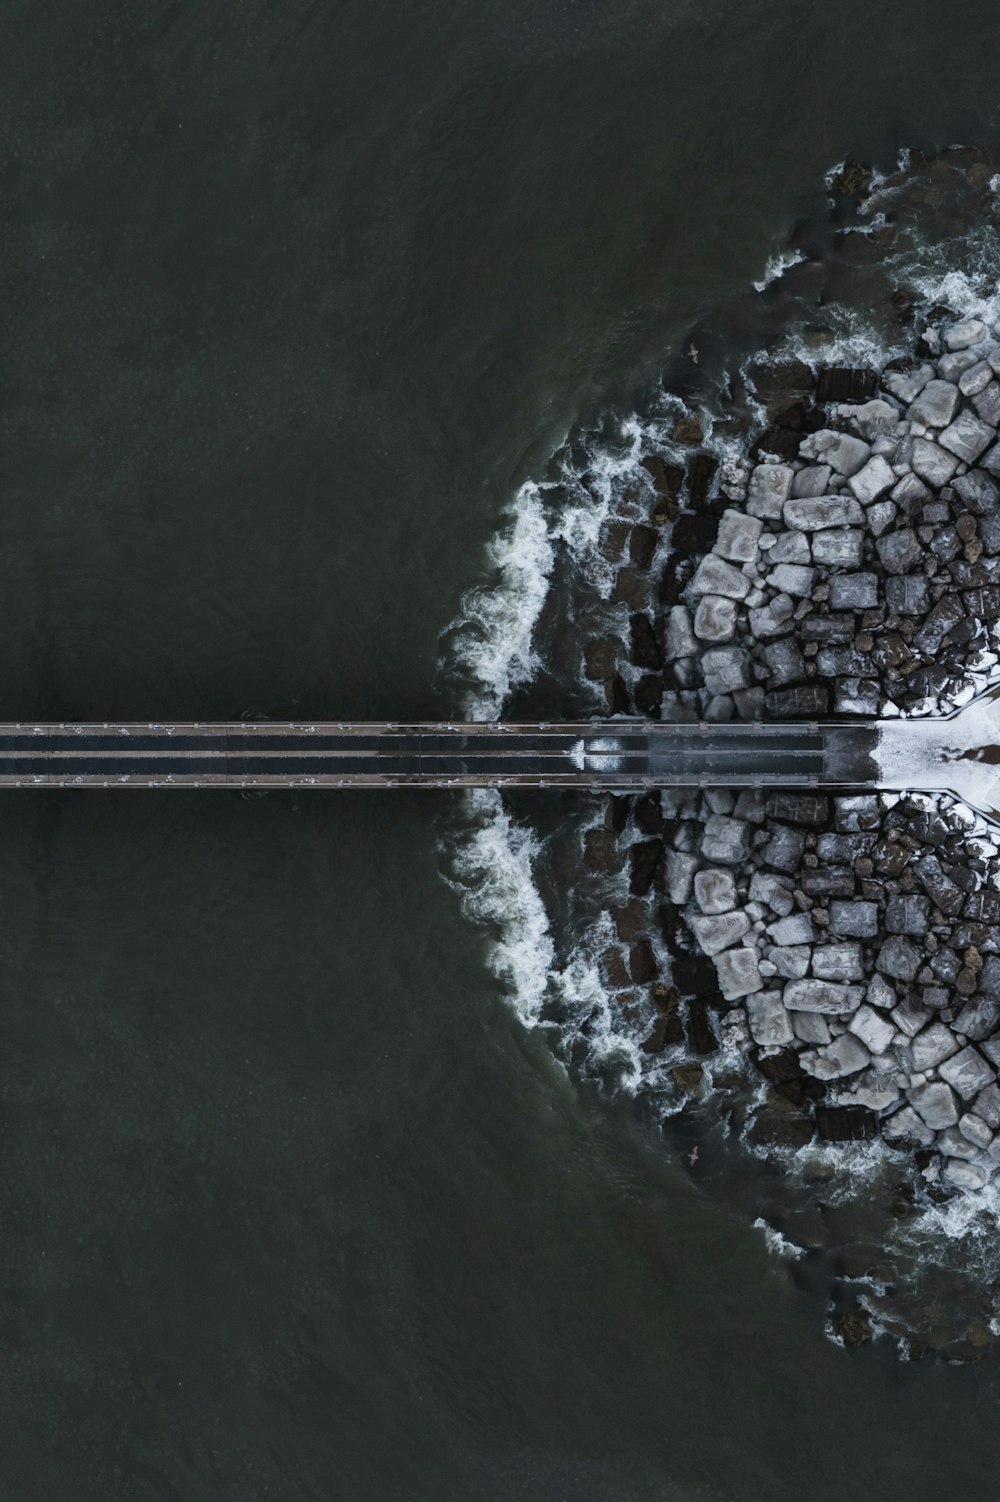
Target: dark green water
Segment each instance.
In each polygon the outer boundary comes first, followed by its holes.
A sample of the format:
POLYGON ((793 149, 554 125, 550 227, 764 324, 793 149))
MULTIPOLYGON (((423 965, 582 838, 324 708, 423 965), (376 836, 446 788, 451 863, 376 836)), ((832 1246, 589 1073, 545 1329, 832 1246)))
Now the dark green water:
MULTIPOLYGON (((617 3, 393 4, 24 4, 0 4, 0 681, 4 718, 223 717, 243 713, 405 718, 455 708, 436 663, 438 644, 511 493, 578 417, 620 394, 695 318, 752 280, 840 157, 996 134, 1000 29, 991 6, 617 3)), ((0 846, 0 1497, 5 1502, 328 1499, 454 1502, 921 1499, 978 1486, 988 1495, 1000 1460, 994 1368, 902 1367, 887 1347, 847 1357, 823 1339, 816 1305, 791 1287, 747 1224, 701 1198, 627 1114, 585 1097, 513 1017, 439 872, 435 845, 449 805, 434 795, 274 797, 135 793, 6 797, 0 846)))

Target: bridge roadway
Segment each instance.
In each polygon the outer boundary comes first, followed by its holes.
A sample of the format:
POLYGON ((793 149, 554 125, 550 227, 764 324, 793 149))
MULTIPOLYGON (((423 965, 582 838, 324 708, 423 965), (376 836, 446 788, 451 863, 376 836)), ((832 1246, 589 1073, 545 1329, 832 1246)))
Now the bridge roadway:
POLYGON ((570 723, 286 723, 0 724, 0 787, 225 787, 236 788, 422 786, 442 788, 497 786, 623 788, 682 785, 751 786, 873 785, 878 778, 873 758, 877 733, 874 723, 753 725, 675 724, 617 720, 570 723))

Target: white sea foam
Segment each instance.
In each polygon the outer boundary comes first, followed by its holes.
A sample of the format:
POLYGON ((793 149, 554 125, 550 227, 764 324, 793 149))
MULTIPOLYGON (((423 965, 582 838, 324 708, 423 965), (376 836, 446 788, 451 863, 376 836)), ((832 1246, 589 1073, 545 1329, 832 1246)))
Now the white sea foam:
POLYGON ((753 1229, 760 1231, 763 1236, 768 1252, 773 1256, 782 1261, 792 1261, 800 1259, 804 1253, 804 1249, 789 1240, 780 1232, 768 1224, 762 1217, 758 1217, 753 1223, 753 1229))
POLYGON ((549 985, 554 958, 554 946, 544 905, 533 879, 533 865, 540 847, 532 831, 516 824, 505 809, 498 791, 477 789, 468 795, 469 825, 449 849, 452 884, 460 889, 463 914, 474 922, 490 927, 496 933, 489 949, 489 966, 505 987, 521 1021, 529 1028, 537 1025, 549 985))
POLYGON ((763 275, 760 280, 754 281, 753 285, 756 291, 761 292, 784 275, 786 271, 803 262, 806 258, 802 252, 797 250, 782 250, 770 256, 766 263, 763 275))
POLYGON ((515 686, 530 679, 538 668, 538 658, 533 645, 534 628, 546 596, 554 558, 553 544, 544 510, 542 486, 529 482, 521 487, 504 522, 488 549, 491 581, 467 591, 462 600, 461 615, 455 627, 455 649, 463 671, 475 682, 465 709, 470 720, 496 719, 503 703, 515 686))

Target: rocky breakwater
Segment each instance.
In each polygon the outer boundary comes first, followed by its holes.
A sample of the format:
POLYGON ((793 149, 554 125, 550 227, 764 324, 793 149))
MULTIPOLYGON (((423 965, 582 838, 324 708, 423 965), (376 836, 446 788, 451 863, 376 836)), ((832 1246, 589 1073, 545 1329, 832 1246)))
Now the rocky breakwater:
MULTIPOLYGON (((639 838, 631 847, 633 905, 615 912, 618 934, 632 945, 616 976, 621 983, 652 978, 654 943, 642 935, 634 898, 662 891, 659 924, 678 991, 660 986, 645 1051, 676 1050, 679 1089, 737 1088, 733 1063, 764 1078, 765 1094, 744 1117, 749 1139, 762 1148, 875 1138, 917 1155, 929 1194, 982 1190, 1000 1169, 1000 863, 989 829, 949 798, 867 793, 841 796, 721 791, 639 800, 639 838)), ((759 367, 757 398, 766 406, 767 428, 721 466, 697 442, 714 421, 704 414, 686 420, 697 451, 680 467, 671 455, 643 461, 661 516, 674 528, 656 602, 629 614, 629 646, 614 656, 613 639, 589 645, 588 664, 615 668, 606 685, 611 708, 636 707, 656 717, 707 721, 947 714, 995 668, 1000 599, 1000 337, 983 322, 937 309, 919 326, 913 358, 881 369, 812 371, 796 363, 759 367)), ((629 606, 638 604, 636 553, 660 556, 639 525, 615 592, 629 606)))

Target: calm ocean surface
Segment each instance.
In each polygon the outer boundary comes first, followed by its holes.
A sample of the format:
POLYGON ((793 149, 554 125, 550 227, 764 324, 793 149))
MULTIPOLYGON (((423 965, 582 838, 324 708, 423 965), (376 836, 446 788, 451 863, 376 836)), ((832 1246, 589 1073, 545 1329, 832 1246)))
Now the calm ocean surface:
MULTIPOLYGON (((459 709, 438 664, 441 641, 511 495, 580 416, 613 401, 702 314, 758 276, 790 224, 821 201, 823 171, 846 155, 891 161, 900 145, 997 139, 1000 20, 984 0, 838 5, 597 0, 176 4, 5 0, 0 6, 0 690, 3 718, 417 717, 459 709)), ((850 1502, 917 1502, 974 1488, 991 1496, 1000 1456, 996 1367, 902 1366, 887 1345, 847 1357, 822 1337, 822 1305, 795 1288, 746 1221, 701 1198, 625 1108, 594 1101, 521 1029, 440 872, 438 841, 450 807, 443 795, 132 794, 6 794, 0 838, 0 1488, 1 1502, 390 1502, 850 1502)))

